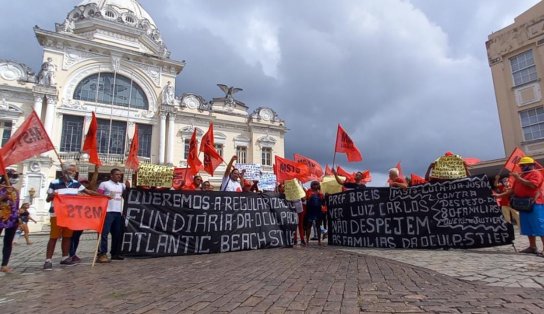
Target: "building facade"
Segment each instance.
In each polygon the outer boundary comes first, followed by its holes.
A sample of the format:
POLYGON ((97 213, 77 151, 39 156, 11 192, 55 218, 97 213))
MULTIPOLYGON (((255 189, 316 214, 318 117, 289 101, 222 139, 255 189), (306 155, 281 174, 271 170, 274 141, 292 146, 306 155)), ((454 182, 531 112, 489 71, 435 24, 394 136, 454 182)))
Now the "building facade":
MULTIPOLYGON (((95 167, 87 163, 88 156, 81 151, 86 132, 90 124, 92 112, 96 113, 98 121, 98 142, 99 154, 104 165, 99 171, 105 174, 115 167, 121 169, 128 153, 135 126, 139 126, 139 162, 185 167, 190 137, 196 128, 199 138, 207 131, 209 123, 213 121, 216 147, 227 163, 232 155, 237 155, 240 163, 261 164, 264 172, 271 172, 274 155, 284 156, 285 123, 272 108, 259 107, 251 111, 247 105, 236 99, 234 94, 241 89, 219 84, 218 95, 208 101, 202 96, 187 92, 180 95, 175 95, 176 77, 182 73, 186 61, 172 60, 155 22, 136 0, 83 0, 68 13, 64 22, 55 24, 55 30, 47 30, 36 26, 34 30, 37 40, 43 48, 43 64, 37 72, 25 65, 11 60, 0 60, 0 129, 3 145, 17 129, 31 111, 35 110, 40 117, 62 161, 78 163, 80 178, 88 177, 95 167)), ((22 174, 21 199, 33 200, 32 213, 41 221, 45 223, 49 206, 45 201, 48 184, 60 172, 60 160, 53 151, 14 165, 22 174)), ((221 165, 213 178, 202 175, 218 187, 226 165, 221 165)))
POLYGON ((530 155, 544 155, 544 104, 542 95, 543 85, 541 78, 544 74, 544 2, 540 2, 514 19, 514 23, 490 35, 486 44, 489 63, 492 74, 503 139, 505 154, 508 155, 518 146, 530 155))

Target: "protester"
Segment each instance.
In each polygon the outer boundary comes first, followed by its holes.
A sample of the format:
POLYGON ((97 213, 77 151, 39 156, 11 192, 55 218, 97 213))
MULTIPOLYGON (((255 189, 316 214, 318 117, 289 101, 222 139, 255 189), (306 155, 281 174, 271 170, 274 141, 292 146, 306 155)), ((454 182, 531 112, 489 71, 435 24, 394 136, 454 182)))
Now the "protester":
POLYGON ((389 186, 392 187, 400 188, 405 189, 409 186, 408 185, 404 177, 399 176, 399 169, 397 168, 392 168, 390 169, 389 170, 389 186))
POLYGON ((24 237, 27 245, 31 245, 32 243, 29 238, 29 233, 30 235, 28 224, 29 221, 34 221, 32 222, 37 223, 31 216, 30 218, 30 214, 28 210, 30 206, 29 202, 24 202, 18 212, 19 216, 19 227, 24 234, 24 237))
POLYGON ((127 188, 131 188, 128 179, 124 185, 121 181, 123 174, 119 169, 115 168, 110 171, 110 180, 100 184, 98 188, 98 193, 109 196, 110 198, 108 205, 105 222, 102 231, 100 245, 96 261, 99 263, 108 263, 112 260, 124 260, 124 257, 120 255, 122 238, 121 237, 123 225, 122 212, 123 212, 122 203, 122 197, 127 188), (111 260, 107 257, 108 245, 108 236, 111 232, 112 237, 110 254, 111 256, 111 260))
MULTIPOLYGON (((81 236, 83 234, 83 230, 73 230, 70 246, 69 253, 69 255, 71 259, 74 263, 78 263, 82 261, 81 260, 77 255, 77 248, 78 248, 81 236)), ((88 180, 82 179, 84 180, 79 180, 79 181, 86 189, 90 189, 90 183, 88 180)))
POLYGON ((213 191, 214 189, 210 182, 208 181, 204 181, 203 183, 202 181, 201 190, 204 191, 213 191))
POLYGON ((225 170, 225 171, 221 186, 221 191, 240 192, 242 191, 242 187, 239 181, 240 176, 240 171, 233 166, 234 162, 238 159, 236 155, 231 158, 231 159, 225 170))
POLYGON ((6 171, 6 175, 0 176, 0 234, 4 231, 3 247, 2 254, 2 261, 0 269, 0 272, 12 272, 8 265, 13 246, 13 241, 18 227, 19 193, 13 186, 18 182, 18 175, 14 170, 10 169, 6 171), (5 180, 7 175, 9 183, 5 180))
POLYGON ((199 190, 201 189, 201 185, 203 181, 201 176, 199 175, 195 175, 193 178, 193 182, 189 185, 183 185, 181 188, 181 190, 188 191, 194 191, 199 190))
POLYGON ((495 196, 500 197, 511 196, 521 198, 532 198, 536 201, 530 212, 520 211, 520 231, 521 235, 528 236, 530 246, 519 252, 524 253, 537 254, 542 257, 542 252, 538 252, 536 241, 536 237, 539 236, 544 246, 544 197, 540 195, 539 190, 543 182, 543 174, 539 171, 535 170, 535 162, 533 158, 526 156, 520 159, 518 163, 521 169, 522 173, 512 172, 511 175, 514 179, 512 188, 501 194, 495 196))
POLYGON ((347 180, 342 181, 338 175, 336 170, 332 168, 332 171, 338 184, 343 186, 345 190, 363 189, 367 187, 366 186, 363 180, 363 173, 359 171, 360 172, 356 172, 355 177, 354 175, 355 182, 350 182, 350 181, 346 179, 347 180))
MULTIPOLYGON (((46 258, 43 268, 45 270, 52 270, 52 259, 58 238, 62 238, 61 246, 62 254, 62 258, 60 264, 66 266, 70 266, 75 265, 75 262, 70 258, 69 253, 71 242, 72 230, 64 227, 58 227, 53 205, 52 204, 49 211, 51 215, 50 222, 50 238, 47 245, 46 258)), ((75 195, 81 193, 92 195, 100 195, 95 192, 87 189, 79 182, 74 178, 77 172, 77 168, 75 164, 61 164, 62 174, 61 178, 53 180, 50 184, 48 189, 46 201, 51 202, 56 194, 60 193, 65 194, 70 194, 75 195)))
POLYGON ((293 207, 295 208, 295 212, 297 213, 298 221, 297 227, 295 231, 294 238, 294 244, 296 245, 298 241, 297 232, 300 236, 302 246, 306 246, 305 236, 304 219, 304 213, 305 215, 304 209, 305 205, 302 203, 306 201, 303 197, 302 199, 296 200, 291 202, 293 207))
POLYGON ((306 211, 304 217, 304 227, 306 235, 306 243, 309 243, 312 226, 316 225, 316 229, 318 244, 321 245, 321 226, 323 218, 322 206, 326 203, 323 195, 320 191, 320 183, 317 181, 312 181, 310 188, 306 193, 306 211))
MULTIPOLYGON (((497 197, 498 203, 501 207, 502 213, 504 218, 506 222, 512 224, 514 220, 518 226, 520 225, 519 221, 520 217, 519 213, 515 210, 510 207, 510 196, 506 195, 502 197, 497 197)), ((510 190, 511 189, 510 184, 508 177, 503 177, 501 180, 499 175, 496 175, 494 184, 496 195, 500 195, 510 190)))

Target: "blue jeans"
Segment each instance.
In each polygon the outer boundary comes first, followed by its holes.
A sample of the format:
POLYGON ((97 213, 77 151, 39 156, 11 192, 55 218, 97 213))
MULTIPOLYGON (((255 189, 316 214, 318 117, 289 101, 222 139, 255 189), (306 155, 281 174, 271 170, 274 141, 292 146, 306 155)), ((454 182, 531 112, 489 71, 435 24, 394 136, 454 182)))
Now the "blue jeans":
POLYGON ((108 250, 108 236, 111 232, 112 238, 112 245, 110 253, 112 256, 119 255, 120 251, 121 242, 122 226, 123 220, 120 212, 107 212, 106 218, 104 224, 101 236, 100 248, 99 249, 99 254, 106 254, 108 250))
POLYGON ((73 231, 73 233, 71 239, 69 254, 70 257, 75 256, 79 244, 80 238, 83 232, 84 231, 73 231))

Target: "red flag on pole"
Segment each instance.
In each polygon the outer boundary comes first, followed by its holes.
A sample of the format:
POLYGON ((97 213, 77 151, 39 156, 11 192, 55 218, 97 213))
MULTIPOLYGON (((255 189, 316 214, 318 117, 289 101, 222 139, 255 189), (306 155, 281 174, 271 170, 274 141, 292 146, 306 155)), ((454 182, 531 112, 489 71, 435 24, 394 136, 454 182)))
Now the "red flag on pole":
POLYGON ((189 168, 174 168, 172 186, 175 190, 181 190, 182 186, 190 186, 193 184, 192 177, 191 169, 189 168))
POLYGON ((338 127, 336 143, 335 152, 345 153, 349 162, 358 162, 362 161, 362 156, 360 152, 352 140, 339 123, 338 127))
POLYGON ((73 230, 94 230, 100 233, 102 232, 103 224, 106 215, 109 198, 105 196, 70 195, 60 195, 56 194, 54 198, 53 203, 58 225, 73 230))
POLYGON ((275 156, 275 172, 278 183, 279 182, 296 178, 304 182, 308 181, 308 177, 310 176, 310 169, 306 164, 297 162, 282 158, 278 156, 275 156))
POLYGON ((348 182, 353 182, 355 181, 354 174, 350 173, 342 168, 343 167, 337 166, 337 174, 340 176, 345 177, 348 182))
POLYGON ((328 165, 327 163, 325 170, 325 176, 330 176, 334 175, 332 171, 328 165))
POLYGON ((189 151, 189 155, 187 159, 187 164, 188 164, 190 169, 191 169, 192 174, 195 174, 199 172, 202 168, 202 164, 200 160, 198 158, 198 140, 196 139, 196 135, 197 129, 195 128, 192 136, 190 142, 189 151))
POLYGON ((202 138, 202 141, 200 147, 200 152, 204 152, 204 170, 212 176, 215 170, 223 161, 222 157, 219 154, 215 148, 214 139, 213 126, 213 122, 210 122, 209 128, 202 138))
POLYGON ((366 184, 372 181, 372 176, 370 170, 365 170, 363 171, 362 172, 362 182, 366 184))
POLYGON ((139 136, 137 124, 135 124, 134 137, 133 135, 132 141, 127 159, 125 163, 125 168, 135 170, 137 170, 139 166, 138 152, 139 146, 139 136))
POLYGON ((92 119, 87 133, 85 139, 82 151, 89 153, 89 162, 98 166, 101 166, 102 164, 98 154, 97 135, 98 125, 96 117, 94 112, 92 112, 92 119))
POLYGON ((427 183, 427 182, 424 178, 417 175, 418 174, 411 173, 411 177, 410 184, 412 186, 419 185, 427 183))
POLYGON ((511 172, 520 172, 520 169, 518 163, 521 158, 525 156, 525 154, 520 148, 516 147, 506 162, 504 166, 505 169, 511 172))
POLYGON ((310 172, 309 180, 320 180, 323 175, 323 171, 321 165, 314 160, 311 159, 302 155, 295 153, 294 156, 294 161, 306 164, 309 168, 310 172))
POLYGON ((35 111, 31 113, 8 141, 1 149, 4 166, 9 166, 15 164, 39 154, 55 149, 48 135, 35 111))
POLYGON ((1 150, 0 151, 0 175, 5 175, 6 173, 6 172, 3 160, 4 159, 1 150))

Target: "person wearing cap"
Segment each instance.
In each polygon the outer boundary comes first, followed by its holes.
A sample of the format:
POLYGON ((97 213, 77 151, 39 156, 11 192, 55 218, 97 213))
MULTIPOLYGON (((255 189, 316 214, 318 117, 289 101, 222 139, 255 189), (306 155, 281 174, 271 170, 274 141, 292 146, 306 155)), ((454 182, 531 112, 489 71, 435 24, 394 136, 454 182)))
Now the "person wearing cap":
POLYGON ((12 186, 18 183, 18 175, 13 169, 7 169, 6 174, 0 177, 0 234, 4 231, 3 247, 2 254, 2 264, 1 262, 0 272, 9 272, 12 270, 8 267, 9 259, 10 259, 13 246, 13 241, 18 227, 19 195, 18 191, 12 186), (9 184, 6 179, 8 176, 9 184))
POLYGON ((510 173, 514 180, 512 188, 501 194, 496 196, 503 197, 512 195, 516 197, 525 198, 535 198, 535 203, 531 212, 526 212, 520 211, 520 231, 521 235, 528 236, 529 242, 529 247, 519 252, 522 253, 537 254, 542 257, 541 251, 539 254, 536 242, 536 237, 539 236, 544 246, 544 198, 540 195, 539 190, 543 182, 544 178, 540 171, 535 170, 535 162, 533 158, 526 156, 521 158, 518 164, 521 169, 521 173, 514 172, 510 173))

